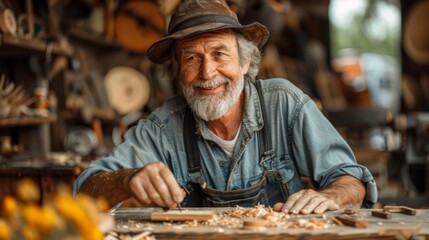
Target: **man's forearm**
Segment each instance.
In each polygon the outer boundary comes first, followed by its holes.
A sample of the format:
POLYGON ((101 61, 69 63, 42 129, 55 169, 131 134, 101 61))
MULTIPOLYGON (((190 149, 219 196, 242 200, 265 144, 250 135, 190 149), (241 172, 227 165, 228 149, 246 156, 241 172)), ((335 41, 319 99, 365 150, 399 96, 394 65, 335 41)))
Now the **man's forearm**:
POLYGON ((320 192, 327 195, 334 198, 336 202, 340 208, 357 207, 361 207, 366 192, 364 184, 359 180, 352 176, 345 175, 345 176, 340 177, 333 182, 330 186, 320 192))
POLYGON ((84 182, 79 191, 79 193, 83 193, 88 194, 94 197, 104 197, 109 203, 111 207, 115 206, 118 203, 132 197, 130 192, 127 187, 127 184, 129 180, 138 169, 123 169, 112 172, 100 172, 95 174, 91 176, 84 182))

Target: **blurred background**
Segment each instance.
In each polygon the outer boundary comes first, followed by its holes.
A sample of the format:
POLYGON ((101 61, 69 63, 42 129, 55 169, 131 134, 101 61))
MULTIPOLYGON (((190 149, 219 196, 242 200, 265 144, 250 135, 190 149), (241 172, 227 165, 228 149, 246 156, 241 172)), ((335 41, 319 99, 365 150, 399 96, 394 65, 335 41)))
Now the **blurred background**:
MULTIPOLYGON (((26 176, 32 179, 40 186, 41 202, 56 195, 56 185, 60 182, 69 186, 89 162, 105 154, 122 140, 123 132, 179 91, 174 81, 166 77, 157 65, 152 64, 145 56, 148 46, 165 35, 169 17, 181 0, 0 0, 0 201, 7 195, 16 195, 16 181, 26 176)), ((290 80, 315 100, 323 112, 349 143, 356 155, 358 162, 368 167, 376 177, 380 205, 397 204, 418 207, 429 207, 429 26, 429 0, 231 0, 227 3, 237 14, 242 24, 258 21, 266 25, 272 33, 264 51, 259 78, 283 77, 290 80)))

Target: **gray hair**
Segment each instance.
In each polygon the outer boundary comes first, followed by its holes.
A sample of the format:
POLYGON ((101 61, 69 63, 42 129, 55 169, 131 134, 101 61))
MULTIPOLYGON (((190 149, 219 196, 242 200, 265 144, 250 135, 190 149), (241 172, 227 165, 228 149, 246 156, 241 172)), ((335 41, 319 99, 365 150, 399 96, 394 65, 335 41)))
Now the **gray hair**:
MULTIPOLYGON (((245 38, 238 32, 234 32, 236 39, 238 48, 239 62, 242 68, 245 62, 250 62, 248 72, 244 75, 244 79, 250 81, 255 79, 259 71, 259 64, 261 60, 261 53, 258 47, 254 41, 250 41, 245 38)), ((169 60, 165 61, 163 64, 164 71, 167 76, 171 79, 179 79, 180 68, 176 53, 174 47, 171 52, 169 60)))

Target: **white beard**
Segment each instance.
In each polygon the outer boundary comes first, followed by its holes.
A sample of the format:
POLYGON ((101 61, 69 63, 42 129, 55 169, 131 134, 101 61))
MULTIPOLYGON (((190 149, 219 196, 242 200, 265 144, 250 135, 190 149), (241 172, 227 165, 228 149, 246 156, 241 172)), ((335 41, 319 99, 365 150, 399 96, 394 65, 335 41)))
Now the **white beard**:
POLYGON ((203 80, 198 80, 194 82, 190 87, 186 86, 180 83, 185 97, 187 101, 191 108, 198 117, 205 121, 209 121, 218 119, 225 115, 237 101, 241 94, 243 90, 244 86, 244 76, 240 74, 241 76, 234 85, 230 79, 224 77, 218 76, 209 81, 203 80), (219 86, 226 83, 225 90, 222 94, 214 95, 206 95, 202 96, 195 93, 195 87, 203 87, 207 88, 219 86))

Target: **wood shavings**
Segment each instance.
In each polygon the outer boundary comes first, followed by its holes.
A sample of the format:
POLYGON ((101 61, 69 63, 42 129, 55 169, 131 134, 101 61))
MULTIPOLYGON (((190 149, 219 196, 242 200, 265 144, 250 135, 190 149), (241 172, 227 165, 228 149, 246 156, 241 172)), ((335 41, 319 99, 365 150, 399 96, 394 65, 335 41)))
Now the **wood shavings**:
POLYGON ((259 205, 249 208, 241 207, 237 206, 237 207, 224 210, 215 211, 213 217, 208 220, 199 220, 172 222, 164 222, 161 224, 140 224, 134 223, 128 228, 141 229, 145 231, 150 231, 148 227, 154 227, 153 231, 161 231, 170 230, 182 231, 185 229, 206 227, 219 232, 225 232, 229 230, 239 229, 246 231, 268 232, 271 229, 295 229, 318 230, 328 229, 329 228, 335 226, 335 224, 332 218, 327 218, 325 214, 313 215, 293 215, 281 212, 275 212, 272 208, 259 205))
POLYGON ((259 204, 252 208, 237 207, 230 210, 226 210, 221 212, 213 218, 208 221, 200 223, 202 224, 214 226, 222 226, 228 228, 243 228, 243 221, 250 219, 255 219, 260 221, 264 221, 264 226, 268 228, 277 228, 300 229, 298 228, 307 229, 326 229, 334 225, 331 219, 328 220, 324 214, 314 216, 310 219, 304 219, 299 215, 292 215, 281 212, 277 212, 270 208, 259 204))
POLYGON ((237 218, 231 217, 227 215, 221 213, 217 215, 216 215, 211 219, 207 221, 202 222, 201 224, 203 225, 216 226, 228 228, 241 228, 243 224, 243 221, 237 218))
POLYGON ((151 232, 147 231, 145 231, 143 232, 138 234, 134 236, 127 235, 114 233, 115 232, 108 233, 104 240, 156 240, 155 236, 153 236, 151 232))

